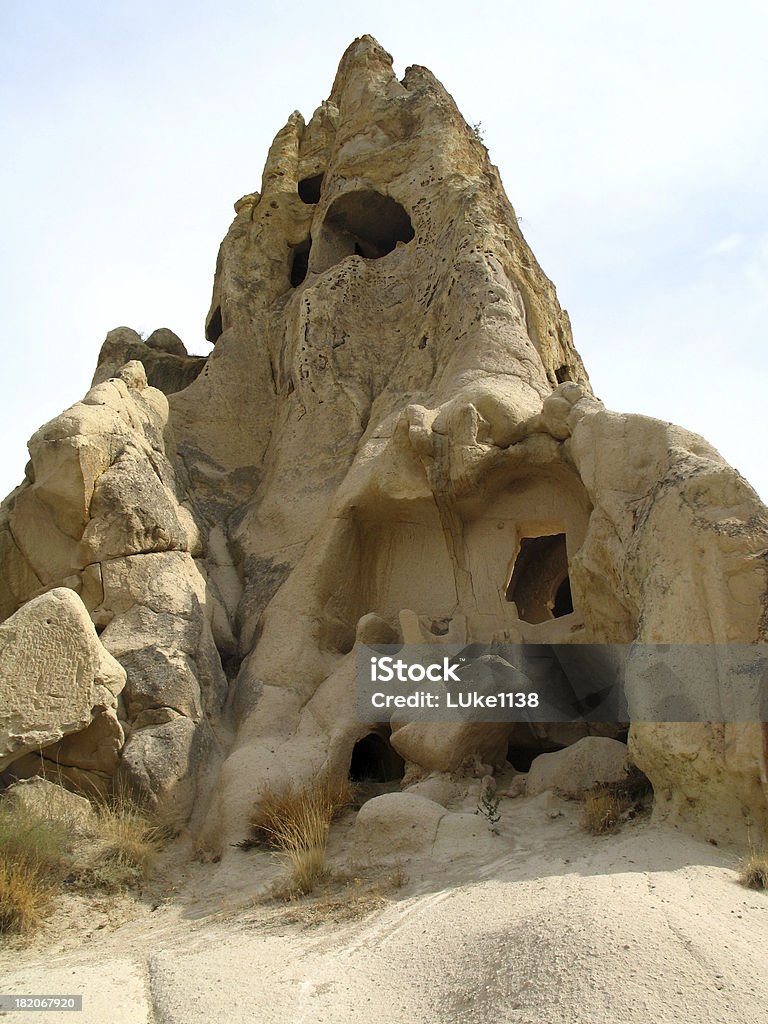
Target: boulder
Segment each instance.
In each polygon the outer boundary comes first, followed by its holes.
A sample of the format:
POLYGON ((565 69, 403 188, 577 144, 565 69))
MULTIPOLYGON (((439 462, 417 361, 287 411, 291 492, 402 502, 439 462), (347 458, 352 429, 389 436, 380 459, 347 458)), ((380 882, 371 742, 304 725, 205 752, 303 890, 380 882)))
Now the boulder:
POLYGON ((124 732, 114 710, 110 708, 95 715, 86 729, 68 736, 57 743, 44 749, 42 753, 48 759, 59 765, 112 775, 116 769, 125 740, 124 732))
POLYGON ((188 355, 186 348, 181 340, 174 332, 167 328, 159 328, 152 332, 147 338, 145 343, 149 348, 164 352, 185 359, 188 355))
POLYGON ((167 328, 156 329, 144 342, 137 332, 127 327, 120 327, 109 332, 99 354, 97 367, 92 383, 96 385, 118 375, 121 367, 130 361, 138 361, 143 365, 149 384, 168 395, 182 390, 195 380, 205 366, 206 358, 199 356, 189 356, 184 345, 175 333, 167 328))
POLYGON ((441 805, 424 797, 408 793, 391 793, 376 797, 366 802, 359 811, 353 829, 353 842, 356 856, 370 859, 375 862, 386 862, 410 856, 429 854, 436 837, 439 824, 447 812, 441 805))
POLYGON ((435 773, 426 778, 409 786, 406 791, 408 794, 421 796, 434 802, 444 807, 461 798, 463 791, 462 787, 447 773, 435 773))
POLYGON ((69 829, 86 832, 95 825, 96 817, 92 804, 85 798, 69 791, 48 780, 38 777, 16 782, 7 789, 2 798, 3 804, 9 804, 22 813, 30 822, 39 819, 64 823, 69 829))
POLYGON ((559 751, 542 754, 533 760, 527 778, 525 790, 527 796, 534 797, 549 789, 570 797, 580 797, 584 791, 597 783, 619 782, 626 777, 627 749, 625 744, 611 738, 586 736, 574 744, 559 751))
POLYGON ((102 645, 82 601, 72 590, 56 588, 28 602, 0 626, 0 770, 23 755, 85 730, 108 709, 114 709, 126 678, 125 671, 102 645))
POLYGON ((150 805, 172 804, 180 816, 188 815, 192 810, 199 774, 215 765, 216 741, 206 720, 197 725, 185 716, 177 715, 159 724, 147 725, 134 731, 124 749, 117 776, 139 799, 150 805))

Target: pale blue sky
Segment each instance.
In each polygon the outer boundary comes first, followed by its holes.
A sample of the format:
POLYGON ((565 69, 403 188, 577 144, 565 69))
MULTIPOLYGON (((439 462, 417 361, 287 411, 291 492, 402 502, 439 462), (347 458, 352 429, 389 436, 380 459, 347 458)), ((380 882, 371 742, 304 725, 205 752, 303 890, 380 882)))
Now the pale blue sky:
POLYGON ((131 0, 2 0, 0 7, 0 201, 4 355, 0 384, 0 491, 3 495, 22 478, 28 435, 87 391, 101 342, 111 326, 172 327, 194 353, 209 351, 202 335, 218 245, 228 226, 234 199, 257 188, 269 141, 296 107, 306 116, 327 96, 340 55, 353 37, 369 31, 393 54, 397 72, 416 62, 435 71, 470 122, 479 122, 529 241, 572 318, 575 339, 598 394, 610 408, 666 418, 702 433, 768 498, 768 472, 763 455, 768 307, 768 62, 768 4, 743 0, 728 3, 541 0, 524 2, 297 4, 287 6, 230 0, 131 0))

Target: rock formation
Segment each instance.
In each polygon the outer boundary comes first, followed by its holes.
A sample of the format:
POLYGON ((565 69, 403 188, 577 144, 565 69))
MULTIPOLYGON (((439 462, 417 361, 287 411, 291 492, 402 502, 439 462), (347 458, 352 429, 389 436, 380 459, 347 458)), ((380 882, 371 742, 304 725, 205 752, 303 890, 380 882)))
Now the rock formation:
MULTIPOLYGON (((152 800, 171 795, 195 808, 200 845, 215 855, 243 834, 260 783, 309 778, 321 769, 346 773, 353 758, 377 755, 384 778, 454 770, 469 753, 493 766, 511 750, 553 751, 585 735, 579 727, 456 726, 384 720, 373 729, 357 720, 354 698, 355 642, 720 643, 765 641, 768 514, 749 485, 700 437, 658 420, 608 412, 594 396, 553 287, 527 246, 487 151, 432 73, 416 65, 397 80, 388 53, 366 35, 345 52, 329 97, 307 123, 294 112, 269 149, 260 192, 243 197, 219 253, 206 334, 215 347, 209 358, 190 357, 172 331, 158 331, 145 342, 126 327, 109 333, 86 398, 33 435, 27 477, 0 511, 0 614, 6 618, 52 587, 75 590, 127 677, 118 712, 127 736, 118 770, 152 800)), ((629 754, 654 784, 657 816, 743 837, 745 820, 767 825, 766 729, 761 723, 696 725, 632 721, 629 754)), ((42 756, 62 761, 47 732, 42 756)))
POLYGON ((125 685, 126 672, 100 643, 85 607, 73 591, 62 587, 54 589, 30 601, 0 626, 0 678, 3 682, 0 716, 0 770, 43 748, 52 748, 54 760, 65 769, 73 767, 104 775, 111 775, 116 767, 125 736, 116 716, 117 696, 125 685))

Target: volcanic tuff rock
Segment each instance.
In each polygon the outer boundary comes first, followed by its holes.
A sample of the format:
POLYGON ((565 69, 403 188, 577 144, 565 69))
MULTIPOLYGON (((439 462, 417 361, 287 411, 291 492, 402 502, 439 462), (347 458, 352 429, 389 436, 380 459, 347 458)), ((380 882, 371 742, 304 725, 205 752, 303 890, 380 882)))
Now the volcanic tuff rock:
MULTIPOLYGON (((357 721, 354 701, 355 639, 383 642, 753 642, 765 640, 768 514, 748 485, 703 439, 664 422, 607 412, 593 395, 556 293, 529 250, 485 148, 430 71, 413 66, 398 81, 388 54, 366 35, 345 52, 329 97, 307 123, 294 112, 270 148, 260 190, 243 197, 220 249, 206 331, 215 348, 207 360, 189 356, 168 330, 144 341, 125 327, 109 333, 89 395, 32 437, 29 475, 0 511, 0 613, 10 615, 32 596, 55 585, 76 589, 128 676, 120 711, 129 733, 120 769, 153 797, 180 792, 198 808, 200 844, 215 854, 244 833, 258 784, 372 767, 387 779, 453 769, 457 750, 494 764, 509 751, 550 751, 585 734, 569 726, 516 726, 450 734, 442 726, 383 721, 373 730, 357 721), (225 754, 213 788, 195 785, 216 768, 225 754)), ((629 753, 655 785, 657 814, 742 834, 745 818, 766 824, 765 726, 632 723, 629 753)))
POLYGON ((525 791, 528 796, 535 796, 548 790, 552 790, 570 797, 577 798, 586 790, 597 783, 616 782, 626 778, 625 768, 627 751, 624 744, 606 737, 587 736, 561 751, 540 754, 534 761, 527 778, 525 791))
POLYGON ((86 609, 76 594, 70 589, 57 588, 28 602, 0 626, 0 770, 24 754, 68 738, 56 746, 63 752, 72 741, 71 734, 77 734, 81 744, 90 738, 88 768, 102 768, 111 761, 113 771, 123 735, 114 713, 118 695, 125 685, 126 671, 101 645, 86 609))

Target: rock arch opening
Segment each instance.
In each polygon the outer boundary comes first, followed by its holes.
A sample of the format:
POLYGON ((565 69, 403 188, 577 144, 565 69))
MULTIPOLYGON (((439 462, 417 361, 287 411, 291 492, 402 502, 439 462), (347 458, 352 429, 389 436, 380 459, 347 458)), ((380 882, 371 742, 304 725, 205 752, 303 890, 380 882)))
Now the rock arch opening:
POLYGON ((398 242, 407 243, 413 239, 414 231, 409 214, 402 205, 390 197, 373 190, 360 190, 343 194, 330 205, 320 231, 322 245, 317 268, 321 272, 333 266, 347 256, 356 254, 370 260, 381 258, 394 250, 398 242))
POLYGON ((520 548, 506 592, 506 600, 515 602, 520 620, 533 624, 570 614, 574 609, 571 593, 565 533, 522 538, 520 548))
POLYGON ((302 202, 308 205, 315 205, 319 202, 325 174, 321 173, 316 175, 302 179, 298 184, 298 193, 302 202))
POLYGON ((352 782, 393 782, 403 778, 405 765, 404 761, 384 736, 376 732, 371 732, 356 743, 353 749, 350 764, 349 777, 352 782))

